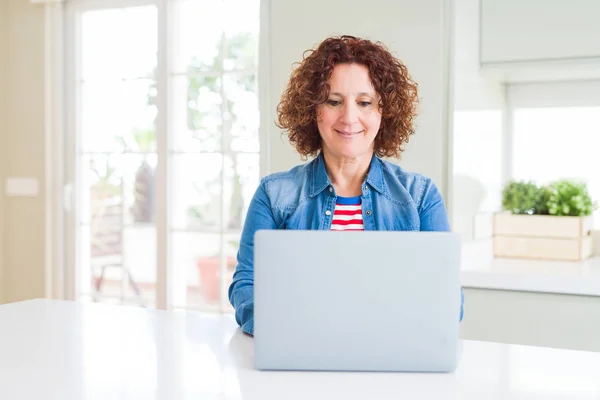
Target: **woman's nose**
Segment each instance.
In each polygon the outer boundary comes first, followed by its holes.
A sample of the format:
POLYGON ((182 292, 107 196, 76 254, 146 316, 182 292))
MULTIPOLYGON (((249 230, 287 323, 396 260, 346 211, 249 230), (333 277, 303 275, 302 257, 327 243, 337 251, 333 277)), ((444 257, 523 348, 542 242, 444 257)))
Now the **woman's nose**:
POLYGON ((357 122, 358 116, 358 109, 356 105, 356 104, 348 102, 344 106, 342 110, 342 114, 340 120, 343 124, 351 125, 352 124, 356 122, 357 122))

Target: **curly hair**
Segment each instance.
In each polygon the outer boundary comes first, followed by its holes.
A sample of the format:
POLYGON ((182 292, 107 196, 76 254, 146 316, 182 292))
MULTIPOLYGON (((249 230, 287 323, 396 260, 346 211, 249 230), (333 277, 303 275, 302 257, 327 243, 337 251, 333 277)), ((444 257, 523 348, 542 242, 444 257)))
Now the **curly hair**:
POLYGON ((328 82, 336 65, 344 63, 354 63, 366 66, 369 71, 370 80, 380 99, 379 104, 382 116, 380 127, 374 142, 374 152, 381 157, 398 157, 414 131, 414 120, 417 114, 418 98, 417 85, 410 76, 405 65, 391 54, 383 44, 346 35, 338 37, 330 37, 325 40, 314 50, 307 50, 304 54, 303 60, 293 72, 286 88, 277 107, 278 120, 275 124, 288 134, 290 142, 304 158, 317 155, 321 148, 322 144, 317 125, 317 106, 326 102, 330 88, 328 82))

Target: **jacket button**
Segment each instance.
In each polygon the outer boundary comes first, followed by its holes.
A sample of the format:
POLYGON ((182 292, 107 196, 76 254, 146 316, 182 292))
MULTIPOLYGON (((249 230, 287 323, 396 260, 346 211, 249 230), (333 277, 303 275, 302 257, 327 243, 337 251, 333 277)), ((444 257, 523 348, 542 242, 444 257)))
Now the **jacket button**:
POLYGON ((332 192, 333 191, 332 187, 329 187, 329 192, 332 192))
POLYGON ((331 211, 330 210, 326 210, 325 213, 325 215, 330 216, 331 215, 331 211))
POLYGON ((366 213, 367 216, 370 216, 371 214, 371 210, 367 210, 366 213))

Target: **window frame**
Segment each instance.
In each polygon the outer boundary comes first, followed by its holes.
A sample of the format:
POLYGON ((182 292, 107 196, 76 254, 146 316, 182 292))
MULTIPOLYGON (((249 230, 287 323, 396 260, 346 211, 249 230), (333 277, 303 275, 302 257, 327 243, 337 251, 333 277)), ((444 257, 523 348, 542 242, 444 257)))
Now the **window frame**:
POLYGON ((506 116, 505 143, 507 147, 505 157, 505 168, 507 180, 514 179, 513 145, 514 131, 514 115, 516 110, 520 108, 578 107, 589 107, 600 106, 600 80, 591 80, 566 81, 511 83, 506 85, 506 116))
MULTIPOLYGON (((560 108, 575 107, 600 107, 600 79, 580 79, 582 80, 537 82, 510 83, 506 85, 506 113, 505 142, 507 146, 506 156, 504 161, 508 179, 514 179, 514 156, 513 152, 514 128, 514 115, 516 110, 520 108, 549 108, 556 107, 560 108)), ((592 234, 594 238, 594 253, 600 253, 600 227, 595 225, 592 234)))
MULTIPOLYGON (((170 65, 173 55, 169 46, 175 35, 170 27, 177 23, 170 7, 179 0, 71 0, 64 6, 64 71, 65 75, 64 90, 64 153, 67 157, 62 158, 62 190, 64 194, 64 209, 62 221, 64 268, 61 279, 64 284, 61 298, 76 300, 82 290, 78 286, 77 272, 79 243, 77 210, 81 209, 73 189, 81 186, 81 177, 78 170, 81 133, 80 109, 81 55, 80 14, 85 11, 154 5, 157 9, 158 44, 157 72, 156 76, 157 98, 156 142, 158 163, 156 169, 155 204, 155 223, 157 239, 156 258, 156 300, 155 305, 157 309, 188 308, 173 305, 174 282, 171 256, 172 234, 183 230, 173 228, 170 223, 170 183, 167 177, 171 176, 173 156, 184 153, 171 149, 172 132, 169 110, 172 93, 170 81, 172 76, 170 65)), ((253 70, 258 80, 257 88, 259 107, 259 152, 234 152, 222 147, 217 153, 223 156, 250 153, 259 155, 259 175, 264 176, 269 170, 268 141, 264 132, 265 114, 262 110, 268 93, 264 79, 269 70, 260 62, 267 54, 264 44, 268 39, 268 28, 264 23, 270 5, 268 1, 261 1, 259 14, 260 24, 258 39, 258 55, 259 65, 253 70)), ((220 283, 221 293, 218 306, 201 310, 224 312, 230 308, 227 293, 225 249, 222 244, 220 253, 220 283)), ((223 245, 229 232, 221 215, 221 227, 218 231, 223 245)), ((223 187, 225 177, 224 169, 220 180, 223 187)), ((221 189, 221 204, 226 203, 221 189)), ((216 70, 220 75, 232 72, 216 70)))

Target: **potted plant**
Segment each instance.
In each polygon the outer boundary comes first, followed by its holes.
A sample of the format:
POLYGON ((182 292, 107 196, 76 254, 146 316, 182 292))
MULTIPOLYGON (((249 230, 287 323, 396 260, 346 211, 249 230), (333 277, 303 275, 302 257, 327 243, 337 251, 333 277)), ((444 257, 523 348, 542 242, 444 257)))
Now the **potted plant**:
POLYGON ((538 185, 529 181, 511 181, 503 188, 502 203, 504 211, 494 216, 494 256, 499 257, 566 260, 575 261, 585 259, 591 256, 593 252, 592 232, 593 224, 592 212, 597 208, 590 198, 586 183, 571 180, 559 180, 546 185, 538 185))

